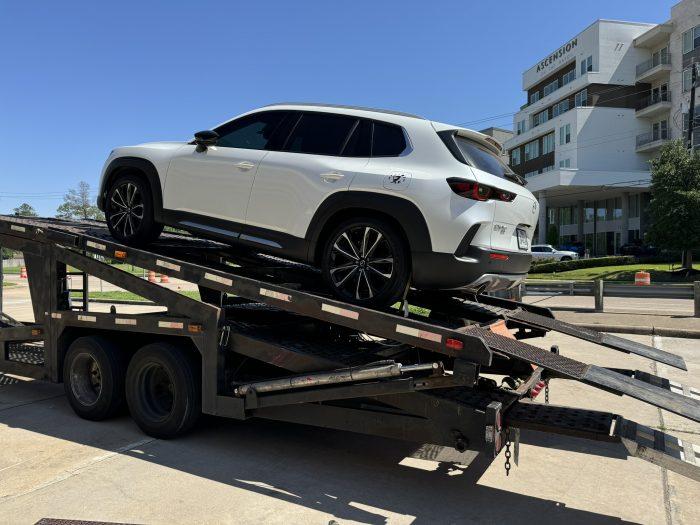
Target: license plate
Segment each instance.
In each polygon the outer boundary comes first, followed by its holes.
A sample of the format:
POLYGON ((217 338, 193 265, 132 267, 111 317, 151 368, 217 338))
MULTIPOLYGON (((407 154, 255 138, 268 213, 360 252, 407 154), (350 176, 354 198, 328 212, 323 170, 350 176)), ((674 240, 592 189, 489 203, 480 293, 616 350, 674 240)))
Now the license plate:
POLYGON ((522 250, 526 250, 529 248, 529 244, 527 234, 528 233, 524 230, 520 229, 516 229, 517 236, 518 248, 522 250))

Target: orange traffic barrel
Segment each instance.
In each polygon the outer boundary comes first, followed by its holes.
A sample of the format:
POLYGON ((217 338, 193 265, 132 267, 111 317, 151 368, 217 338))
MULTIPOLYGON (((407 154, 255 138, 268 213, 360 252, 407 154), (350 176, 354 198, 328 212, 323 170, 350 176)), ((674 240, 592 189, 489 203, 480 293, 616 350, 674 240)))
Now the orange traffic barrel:
POLYGON ((647 286, 651 284, 650 279, 650 273, 645 271, 640 271, 635 273, 635 285, 642 286, 647 286))
POLYGON ((169 283, 169 278, 167 275, 163 274, 161 274, 160 277, 160 283, 169 283))
POLYGON ((156 276, 155 271, 149 271, 148 274, 148 282, 156 283, 156 276))
POLYGON ((26 267, 21 267, 20 272, 20 278, 22 279, 26 279, 28 278, 27 274, 27 270, 26 267))

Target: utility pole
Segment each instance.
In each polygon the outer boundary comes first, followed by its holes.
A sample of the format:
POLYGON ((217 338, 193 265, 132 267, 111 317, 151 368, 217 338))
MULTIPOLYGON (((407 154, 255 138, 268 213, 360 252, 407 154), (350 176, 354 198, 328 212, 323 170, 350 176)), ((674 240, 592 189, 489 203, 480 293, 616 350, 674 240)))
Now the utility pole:
POLYGON ((688 128, 687 137, 688 149, 692 151, 693 145, 693 140, 695 104, 695 92, 697 80, 697 70, 696 63, 693 63, 691 74, 691 84, 689 108, 688 119, 688 128))

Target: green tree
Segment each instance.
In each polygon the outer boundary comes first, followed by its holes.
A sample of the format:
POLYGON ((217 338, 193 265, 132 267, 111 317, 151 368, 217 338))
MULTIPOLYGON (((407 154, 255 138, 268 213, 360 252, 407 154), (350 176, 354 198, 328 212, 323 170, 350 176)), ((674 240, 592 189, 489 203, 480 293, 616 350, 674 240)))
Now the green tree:
POLYGON ((555 247, 559 245, 559 232, 558 228, 556 224, 550 224, 548 228, 546 237, 547 243, 555 247))
POLYGON ((663 146, 658 156, 651 160, 651 191, 650 212, 652 223, 649 233, 650 241, 661 247, 682 252, 682 268, 692 270, 692 250, 700 245, 700 154, 696 151, 690 152, 685 146, 682 140, 677 140, 663 146))
POLYGON ((75 220, 88 219, 104 220, 104 215, 95 204, 93 199, 90 196, 90 187, 87 182, 81 181, 76 189, 71 189, 64 197, 64 201, 57 209, 56 215, 58 218, 75 220))
POLYGON ((38 215, 35 210, 30 204, 26 203, 22 203, 19 207, 14 208, 13 213, 15 216, 32 217, 37 217, 38 215))

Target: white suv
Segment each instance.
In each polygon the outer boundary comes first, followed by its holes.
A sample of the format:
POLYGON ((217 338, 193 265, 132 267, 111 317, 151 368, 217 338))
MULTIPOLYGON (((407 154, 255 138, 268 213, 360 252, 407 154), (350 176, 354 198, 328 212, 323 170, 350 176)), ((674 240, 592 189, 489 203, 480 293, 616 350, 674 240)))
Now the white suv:
POLYGON ((513 286, 524 278, 532 261, 529 248, 538 215, 538 204, 519 178, 499 158, 501 147, 494 139, 477 132, 397 112, 342 106, 291 103, 272 105, 243 114, 208 131, 198 132, 192 142, 158 142, 118 148, 111 152, 102 173, 98 203, 106 216, 111 235, 128 244, 145 244, 155 239, 166 225, 320 267, 328 285, 341 299, 377 307, 394 302, 410 286, 422 289, 500 290, 513 286))

